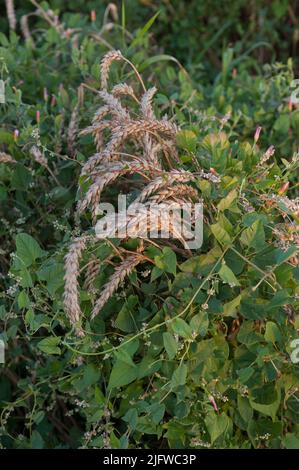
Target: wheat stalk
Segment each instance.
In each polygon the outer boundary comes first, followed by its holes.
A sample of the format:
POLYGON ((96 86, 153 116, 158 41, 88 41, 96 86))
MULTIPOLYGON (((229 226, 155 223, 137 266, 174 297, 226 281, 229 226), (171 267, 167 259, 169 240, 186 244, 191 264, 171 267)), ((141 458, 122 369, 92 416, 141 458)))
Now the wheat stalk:
POLYGON ((29 29, 28 15, 23 15, 21 18, 20 23, 20 27, 23 35, 26 41, 31 41, 34 46, 34 44, 33 39, 31 35, 30 28, 29 29))
POLYGON ((87 236, 84 236, 74 239, 70 246, 69 250, 65 258, 65 274, 64 279, 65 283, 64 292, 64 307, 72 325, 76 327, 78 334, 82 334, 78 325, 81 315, 81 311, 79 303, 78 294, 78 283, 80 259, 85 248, 88 238, 87 236))
POLYGON ((108 86, 108 82, 109 72, 111 65, 114 61, 122 60, 124 58, 119 50, 114 50, 109 52, 102 58, 101 65, 100 64, 101 70, 101 89, 106 90, 108 86))
MULTIPOLYGON (((81 174, 87 174, 95 168, 100 163, 104 161, 108 161, 114 158, 115 154, 129 137, 136 138, 141 134, 145 134, 149 132, 155 135, 164 134, 173 138, 176 134, 176 129, 174 125, 170 123, 158 121, 152 121, 139 120, 135 121, 130 121, 126 124, 117 125, 112 131, 111 139, 110 140, 103 151, 90 157, 83 167, 81 174)), ((95 127, 93 131, 96 131, 95 127)))
POLYGON ((198 191, 192 187, 185 184, 179 184, 172 187, 166 188, 160 191, 155 195, 150 198, 150 200, 156 203, 159 203, 166 199, 175 198, 178 200, 186 200, 184 199, 194 200, 198 199, 198 191))
MULTIPOLYGON (((191 238, 191 228, 195 222, 193 210, 190 221, 184 222, 184 231, 182 236, 180 211, 183 203, 200 199, 198 189, 186 183, 194 182, 198 178, 205 178, 212 182, 219 182, 219 177, 211 172, 207 173, 202 170, 196 173, 180 169, 173 169, 174 162, 179 161, 177 153, 176 140, 178 129, 166 116, 160 120, 155 117, 152 103, 154 95, 157 91, 155 87, 146 90, 141 77, 135 66, 123 56, 120 51, 111 51, 101 61, 101 91, 94 90, 104 103, 94 114, 91 125, 81 131, 80 135, 93 134, 97 150, 86 162, 82 169, 82 174, 92 183, 77 205, 77 215, 84 213, 90 205, 93 214, 92 223, 96 223, 96 212, 103 190, 122 176, 132 174, 139 174, 142 178, 138 180, 138 185, 142 185, 139 195, 128 208, 126 218, 122 217, 122 213, 108 214, 98 220, 96 237, 108 239, 118 237, 126 240, 128 237, 141 239, 142 251, 150 230, 163 236, 173 238, 188 247, 186 240, 191 238), (110 66, 116 60, 123 60, 132 67, 143 89, 141 99, 135 93, 132 86, 125 83, 120 83, 112 87, 111 93, 107 92, 110 66), (138 106, 137 112, 126 109, 120 100, 123 96, 132 97, 138 106), (101 226, 106 229, 103 233, 99 230, 101 226), (114 226, 117 218, 117 227, 114 226)), ((77 324, 81 315, 78 299, 78 284, 79 262, 85 243, 77 239, 73 243, 66 259, 66 284, 65 305, 73 324, 77 324)), ((137 251, 117 265, 114 272, 106 284, 102 287, 102 291, 92 310, 91 319, 95 318, 108 300, 116 291, 124 280, 145 257, 137 251)), ((91 289, 94 279, 98 272, 98 260, 90 259, 84 285, 87 290, 91 289)))
POLYGON ((3 152, 0 152, 0 163, 10 163, 14 164, 17 163, 16 160, 14 160, 12 156, 3 152))
POLYGON ((121 104, 120 100, 112 94, 111 94, 104 90, 99 92, 99 96, 102 98, 105 103, 109 108, 110 112, 114 114, 120 122, 121 121, 125 121, 130 120, 130 116, 129 114, 121 104))
POLYGON ((144 202, 150 196, 154 193, 176 182, 186 183, 186 182, 194 180, 195 176, 191 173, 184 170, 173 170, 167 173, 165 172, 163 176, 160 176, 156 178, 150 183, 145 187, 139 196, 136 200, 136 202, 144 202))
POLYGON ((46 168, 48 168, 48 164, 47 160, 40 150, 36 145, 33 145, 30 149, 29 153, 33 156, 34 160, 42 166, 46 168))
POLYGON ((78 103, 74 108, 71 114, 71 116, 68 128, 67 135, 68 153, 69 151, 70 156, 74 156, 76 152, 76 141, 78 133, 79 108, 79 107, 78 103))
POLYGON ((77 208, 78 214, 82 214, 90 204, 93 206, 93 211, 94 213, 99 203, 101 194, 104 188, 109 184, 121 176, 125 174, 130 174, 147 171, 151 170, 151 167, 145 162, 135 162, 125 161, 123 162, 116 162, 112 164, 103 165, 99 167, 97 173, 98 175, 93 183, 88 190, 83 200, 79 202, 77 208))
POLYGON ((116 97, 125 96, 127 96, 126 95, 131 97, 137 102, 139 102, 138 99, 135 94, 133 88, 129 85, 125 83, 121 83, 116 85, 112 88, 112 95, 116 97))
POLYGON ((157 91, 156 87, 149 88, 143 95, 140 103, 140 107, 141 113, 145 119, 154 120, 155 116, 152 107, 152 103, 153 97, 157 91))
POLYGON ((116 268, 113 274, 105 285, 102 292, 93 309, 91 319, 95 318, 101 310, 106 303, 112 296, 119 286, 124 280, 133 270, 141 261, 143 257, 139 254, 129 256, 120 264, 116 268))
POLYGON ((5 0, 6 5, 7 17, 8 18, 9 26, 11 30, 15 30, 17 22, 15 13, 14 2, 13 0, 5 0))
POLYGON ((92 256, 92 257, 88 264, 86 271, 85 279, 83 288, 89 292, 92 292, 93 288, 94 282, 100 270, 101 262, 96 256, 92 256))

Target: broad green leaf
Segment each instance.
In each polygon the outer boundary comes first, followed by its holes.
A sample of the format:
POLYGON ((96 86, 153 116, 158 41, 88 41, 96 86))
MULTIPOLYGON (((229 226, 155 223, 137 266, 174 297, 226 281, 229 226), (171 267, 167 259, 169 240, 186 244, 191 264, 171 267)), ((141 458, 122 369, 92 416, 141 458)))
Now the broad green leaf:
POLYGON ((84 367, 84 371, 82 381, 84 388, 91 387, 89 386, 93 385, 98 382, 101 374, 100 371, 95 364, 88 364, 84 367))
POLYGON ((238 410, 242 418, 246 423, 249 422, 253 415, 253 410, 251 406, 247 397, 244 397, 240 395, 238 395, 237 402, 238 410))
POLYGON ((232 287, 236 286, 240 286, 240 284, 233 272, 226 264, 222 263, 221 267, 218 273, 221 278, 223 282, 228 284, 232 287))
POLYGON ((226 245, 230 245, 231 243, 231 238, 229 234, 227 232, 220 224, 221 223, 217 223, 210 226, 212 232, 218 242, 225 246, 226 245))
POLYGON ((37 273, 38 278, 43 281, 46 281, 48 291, 52 296, 56 291, 56 290, 63 286, 64 282, 63 278, 64 276, 64 264, 55 262, 41 267, 41 268, 37 273))
POLYGON ((180 364, 175 370, 173 373, 171 380, 171 388, 174 389, 177 387, 184 385, 185 385, 187 376, 187 372, 188 370, 186 365, 184 364, 180 364))
POLYGON ((37 347, 43 352, 50 355, 60 355, 61 353, 61 349, 57 346, 60 342, 60 337, 48 337, 38 342, 37 347))
POLYGON ((123 348, 120 348, 114 351, 114 353, 115 357, 119 360, 123 362, 132 367, 136 367, 131 357, 127 351, 123 348))
POLYGON ((298 433, 297 435, 291 433, 287 433, 283 439, 283 443, 285 448, 288 449, 299 449, 299 437, 298 433))
POLYGON ((18 259, 21 263, 20 267, 28 267, 32 265, 35 261, 35 260, 44 256, 46 252, 41 249, 38 243, 34 238, 29 235, 25 233, 21 233, 16 235, 16 254, 18 259))
POLYGON ((174 338, 172 334, 168 332, 164 332, 163 335, 163 341, 165 349, 169 357, 169 359, 173 359, 176 355, 178 347, 178 345, 174 338))
POLYGON ((185 129, 186 130, 181 130, 177 135, 177 143, 180 148, 186 149, 190 151, 190 152, 194 152, 196 148, 197 141, 197 137, 195 133, 193 131, 185 129))
POLYGON ((237 373, 242 384, 244 384, 250 379, 254 372, 254 368, 250 366, 245 368, 237 370, 237 373))
POLYGON ((183 319, 179 318, 175 318, 171 323, 172 330, 173 330, 175 334, 177 334, 182 337, 187 339, 191 339, 192 337, 192 329, 183 319))
POLYGON ((153 404, 147 408, 147 412, 150 416, 154 424, 159 424, 163 417, 166 409, 164 404, 162 403, 155 403, 153 404))
POLYGON ((213 412, 209 412, 211 413, 208 413, 205 419, 205 423, 211 439, 211 443, 213 444, 216 440, 218 438, 222 435, 226 435, 225 434, 228 430, 230 425, 230 421, 229 417, 225 414, 224 413, 219 415, 213 412))
POLYGON ((108 385, 108 389, 111 390, 111 389, 121 387, 130 383, 134 381, 137 377, 137 368, 130 365, 120 360, 116 360, 111 372, 108 385))
POLYGON ((205 336, 207 332, 209 324, 209 319, 208 315, 206 311, 202 310, 201 312, 193 316, 191 320, 190 321, 190 326, 193 331, 200 334, 200 336, 205 336))
POLYGON ((264 385, 257 389, 252 390, 251 394, 249 398, 252 408, 270 417, 274 420, 277 412, 280 405, 281 391, 279 386, 275 386, 271 383, 264 385))
POLYGON ((282 339, 282 336, 280 331, 276 323, 272 322, 273 321, 268 321, 266 324, 266 328, 264 336, 266 341, 269 342, 273 343, 273 344, 277 342, 280 343, 282 339))
POLYGON ((240 305, 242 297, 241 295, 238 295, 236 298, 231 301, 224 304, 223 307, 223 316, 228 316, 236 318, 237 316, 237 312, 238 308, 240 305))
MULTIPOLYGON (((239 342, 243 343, 247 346, 261 342, 263 340, 263 336, 259 333, 254 330, 254 324, 250 321, 243 321, 237 336, 239 342)), ((252 304, 252 309, 254 308, 252 304)))
POLYGON ((138 417, 138 413, 136 409, 137 408, 130 408, 122 419, 126 422, 128 423, 132 430, 133 430, 136 428, 138 417))
POLYGON ((170 248, 169 247, 165 247, 161 256, 155 256, 155 261, 156 267, 165 272, 173 274, 176 274, 176 270, 177 260, 175 252, 170 248))
POLYGON ((30 300, 26 292, 25 291, 21 291, 18 297, 18 304, 19 308, 28 308, 30 304, 30 300))
POLYGON ((243 231, 240 237, 240 241, 245 245, 251 248, 251 247, 257 250, 259 250, 263 248, 265 244, 265 235, 262 221, 261 220, 257 220, 248 228, 243 231))
POLYGON ((238 195, 238 193, 236 189, 235 189, 231 191, 230 191, 226 197, 222 199, 218 205, 218 209, 223 212, 225 210, 230 208, 236 199, 238 195))
POLYGON ((115 323, 116 327, 122 331, 128 333, 135 331, 137 327, 135 320, 138 302, 138 297, 136 296, 130 295, 127 299, 117 316, 115 323))
POLYGON ((277 249, 275 252, 276 264, 279 265, 285 262, 291 257, 297 254, 298 253, 298 249, 296 246, 292 246, 285 250, 283 249, 277 249))

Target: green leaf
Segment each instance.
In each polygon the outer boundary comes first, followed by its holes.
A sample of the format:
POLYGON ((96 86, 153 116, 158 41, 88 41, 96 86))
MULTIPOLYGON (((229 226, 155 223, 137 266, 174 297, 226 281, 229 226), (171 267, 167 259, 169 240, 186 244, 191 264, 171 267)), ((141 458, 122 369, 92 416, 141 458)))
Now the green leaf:
POLYGON ((202 274, 208 274, 212 266, 216 264, 217 259, 221 256, 222 252, 219 246, 202 255, 196 256, 191 257, 180 265, 180 269, 184 272, 202 274))
POLYGON ((222 199, 218 205, 218 209, 223 212, 225 210, 230 208, 236 199, 238 195, 238 193, 236 189, 235 189, 231 191, 230 191, 226 197, 222 199))
POLYGON ((206 311, 201 311, 201 312, 193 316, 190 322, 190 326, 193 331, 200 334, 200 336, 205 336, 208 330, 209 323, 209 319, 208 315, 206 311))
POLYGON ((42 267, 37 273, 38 278, 43 281, 46 281, 47 285, 47 290, 52 296, 59 288, 63 286, 64 282, 63 278, 64 274, 64 266, 62 263, 52 262, 51 264, 47 264, 42 267))
POLYGON ((205 423, 211 439, 211 443, 213 444, 216 440, 218 438, 222 435, 226 433, 228 430, 230 425, 230 421, 229 417, 225 414, 223 414, 219 415, 213 412, 209 412, 211 413, 208 413, 205 419, 205 423))
POLYGON ((153 64, 158 62, 169 61, 174 62, 178 65, 181 66, 178 60, 174 57, 170 55, 166 54, 157 54, 145 60, 139 67, 139 71, 141 72, 145 70, 145 69, 149 67, 153 64))
POLYGON ((116 327, 122 331, 128 333, 132 332, 136 330, 136 323, 135 319, 136 315, 136 307, 138 304, 138 297, 136 296, 130 295, 127 299, 117 316, 115 323, 116 327))
POLYGON ((240 286, 240 284, 233 272, 226 264, 222 263, 221 267, 218 273, 221 278, 223 281, 223 282, 228 284, 232 287, 236 286, 240 286))
POLYGON ((290 119, 289 115, 285 114, 281 114, 277 119, 274 124, 273 129, 282 134, 286 135, 288 132, 290 125, 290 119))
POLYGON ((191 152, 195 152, 197 142, 197 138, 196 134, 192 131, 187 129, 183 130, 181 130, 177 135, 177 143, 180 148, 185 149, 191 152))
POLYGON ((174 338, 172 334, 168 332, 164 332, 163 335, 163 341, 165 349, 169 357, 169 359, 173 359, 176 355, 178 347, 178 345, 174 338))
POLYGON ((43 449, 44 445, 44 442, 42 437, 35 429, 32 433, 30 441, 30 447, 33 449, 43 449))
POLYGON ((210 226, 212 232, 218 242, 225 246, 226 245, 230 245, 231 243, 231 238, 227 231, 219 224, 221 223, 217 223, 210 226))
MULTIPOLYGON (((254 325, 252 322, 248 321, 244 321, 241 326, 237 336, 239 342, 243 343, 247 346, 261 342, 263 338, 263 336, 255 331, 254 329, 254 325)), ((252 303, 251 307, 253 310, 254 306, 252 303)))
POLYGON ((29 235, 25 233, 21 233, 16 235, 16 252, 17 258, 21 263, 20 267, 28 267, 32 265, 35 261, 35 260, 44 256, 46 252, 41 249, 37 241, 29 235))
POLYGON ((239 295, 238 296, 229 302, 225 303, 223 306, 223 316, 229 316, 235 318, 237 317, 237 312, 238 308, 240 305, 242 297, 243 296, 239 295))
POLYGON ((240 237, 240 241, 245 245, 251 248, 251 247, 257 250, 259 250, 263 248, 265 244, 265 235, 262 221, 260 220, 256 220, 251 226, 243 231, 240 237))
POLYGON ((242 384, 244 384, 250 379, 254 372, 254 368, 250 366, 239 370, 237 370, 237 373, 242 384))
POLYGON ((251 406, 247 397, 244 397, 240 395, 238 395, 237 402, 238 410, 242 418, 246 423, 249 422, 253 415, 253 410, 251 406))
POLYGON ((266 313, 266 307, 265 303, 262 303, 260 299, 248 297, 249 298, 242 298, 240 308, 240 313, 246 318, 252 320, 260 320, 260 319, 265 317, 266 313))
POLYGON ((142 28, 138 30, 136 36, 130 45, 130 49, 134 49, 135 47, 141 43, 143 38, 147 32, 151 27, 160 13, 160 10, 159 10, 152 16, 142 28))
POLYGON ((122 419, 129 424, 130 427, 133 431, 136 427, 138 418, 138 413, 136 409, 137 408, 130 408, 122 419))
POLYGON ((279 249, 275 250, 275 254, 276 264, 279 265, 285 262, 291 257, 295 255, 298 251, 298 249, 296 246, 292 246, 285 250, 283 249, 279 249))
POLYGON ((177 260, 175 252, 170 248, 166 246, 163 250, 163 254, 160 256, 155 256, 155 261, 156 267, 165 272, 171 273, 172 274, 176 274, 176 270, 177 260))
POLYGON ((291 434, 292 433, 287 433, 283 439, 283 443, 285 448, 288 449, 299 449, 299 435, 291 434))
POLYGON ((253 409, 271 417, 273 421, 274 420, 277 412, 280 405, 281 391, 279 386, 275 387, 272 383, 268 383, 257 389, 252 390, 251 395, 249 398, 251 405, 253 409))
POLYGON ((100 372, 98 368, 93 364, 91 363, 86 366, 85 365, 82 381, 83 389, 95 384, 99 381, 100 376, 100 372))
POLYGON ((30 305, 30 300, 26 292, 25 291, 21 291, 18 297, 18 304, 19 308, 28 308, 30 305))
POLYGON ((131 357, 127 351, 123 348, 119 348, 119 349, 114 351, 114 354, 117 359, 123 362, 132 367, 136 367, 131 357))
POLYGON ((121 387, 130 383, 134 381, 137 377, 138 372, 137 368, 132 366, 121 360, 116 360, 111 372, 108 385, 108 389, 111 390, 111 389, 121 387))
POLYGON ((269 321, 266 324, 266 328, 264 336, 266 341, 274 344, 276 342, 280 343, 282 339, 282 336, 278 327, 275 322, 269 321))
POLYGON ((180 364, 178 367, 173 373, 171 380, 171 388, 174 389, 177 387, 184 385, 185 385, 187 376, 187 372, 188 370, 186 365, 184 364, 180 364))
POLYGON ((57 346, 60 342, 60 337, 48 337, 38 342, 37 347, 43 352, 50 355, 60 355, 61 353, 61 349, 57 346))
POLYGON ((155 425, 159 424, 163 417, 166 409, 164 404, 156 403, 153 404, 147 408, 147 412, 150 416, 155 425))
POLYGON ((175 318, 171 323, 172 329, 173 330, 175 334, 177 334, 182 337, 187 339, 191 339, 192 337, 192 329, 183 319, 179 318, 175 318))

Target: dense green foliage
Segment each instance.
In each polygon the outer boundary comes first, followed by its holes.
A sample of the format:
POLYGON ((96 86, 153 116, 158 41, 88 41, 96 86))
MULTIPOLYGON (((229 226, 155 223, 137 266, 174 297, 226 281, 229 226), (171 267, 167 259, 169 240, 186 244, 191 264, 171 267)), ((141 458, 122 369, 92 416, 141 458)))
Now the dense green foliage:
MULTIPOLYGON (((0 104, 0 151, 11 155, 16 163, 0 163, 0 329, 0 337, 6 344, 6 364, 0 366, 0 447, 17 448, 108 447, 175 448, 193 447, 299 448, 299 366, 291 361, 291 341, 298 338, 299 272, 296 242, 299 214, 290 210, 278 196, 297 197, 299 110, 289 104, 294 65, 289 56, 293 44, 281 41, 290 31, 288 2, 256 2, 252 21, 246 35, 247 22, 239 19, 248 12, 244 1, 226 10, 217 2, 190 2, 187 16, 180 11, 184 2, 164 2, 156 22, 143 26, 157 10, 154 2, 129 2, 125 10, 118 9, 120 23, 99 34, 105 3, 93 2, 65 2, 51 1, 51 8, 65 8, 63 32, 40 17, 32 17, 32 39, 24 41, 19 32, 0 33, 0 74, 5 83, 6 104, 0 104), (78 106, 80 128, 88 125, 101 100, 80 83, 99 89, 100 61, 109 46, 122 51, 142 73, 145 83, 159 90, 154 102, 157 114, 173 117, 181 129, 178 139, 179 167, 192 171, 213 168, 222 181, 217 185, 199 179, 196 183, 203 197, 205 220, 203 246, 192 254, 170 248, 148 248, 146 254, 152 262, 139 266, 94 321, 90 321, 91 306, 113 269, 103 262, 95 282, 96 294, 88 294, 81 283, 80 298, 86 335, 79 339, 71 328, 63 307, 64 270, 63 261, 71 239, 78 233, 74 216, 81 164, 95 151, 92 140, 85 136, 70 144, 69 125, 73 109, 78 106), (270 43, 273 54, 255 55, 261 41, 270 43), (36 161, 30 150, 34 144, 46 159, 46 165, 36 161), (275 146, 275 154, 267 162, 260 164, 270 144, 275 146), (88 12, 97 6, 97 21, 91 23, 88 12), (254 140, 256 126, 262 126, 261 138, 254 140), (260 15, 266 20, 256 37, 260 15), (197 25, 196 15, 207 20, 197 25), (77 30, 63 35, 69 27, 77 30), (272 61, 271 65, 263 65, 264 59, 272 61), (199 37, 205 45, 199 49, 199 37), (273 62, 277 55, 282 63, 273 62), (173 57, 177 51, 180 63, 173 57)), ((112 252, 111 243, 99 242, 85 251, 82 268, 93 255, 104 261, 112 252)), ((112 79, 132 81, 130 69, 117 64, 112 70, 112 79)), ((34 9, 29 2, 19 2, 18 18, 34 9)), ((104 199, 115 198, 115 192, 107 192, 104 199)), ((133 249, 137 242, 131 239, 126 247, 133 249)), ((81 222, 88 227, 88 216, 81 222)))

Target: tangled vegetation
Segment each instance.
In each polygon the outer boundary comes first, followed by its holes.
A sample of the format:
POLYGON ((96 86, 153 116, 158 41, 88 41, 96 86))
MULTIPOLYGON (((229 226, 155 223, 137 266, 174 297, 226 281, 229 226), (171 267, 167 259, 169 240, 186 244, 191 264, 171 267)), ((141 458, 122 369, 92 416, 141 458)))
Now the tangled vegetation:
POLYGON ((0 78, 5 82, 5 102, 0 104, 0 270, 0 339, 5 343, 5 364, 0 366, 0 448, 299 448, 299 369, 292 341, 298 340, 299 270, 298 127, 299 111, 290 98, 294 76, 291 58, 286 64, 276 62, 253 71, 251 60, 233 58, 240 51, 226 46, 215 78, 198 82, 198 67, 186 67, 171 55, 160 51, 149 36, 155 29, 155 16, 132 33, 127 28, 125 11, 111 3, 100 18, 93 9, 90 16, 67 12, 60 16, 45 3, 9 11, 10 33, 0 33, 0 78), (95 225, 101 218, 97 210, 100 200, 116 205, 119 193, 128 195, 129 204, 156 202, 167 205, 174 201, 203 201, 203 245, 192 251, 173 233, 169 240, 138 237, 141 220, 134 217, 128 221, 133 237, 100 239, 95 236, 95 225))

